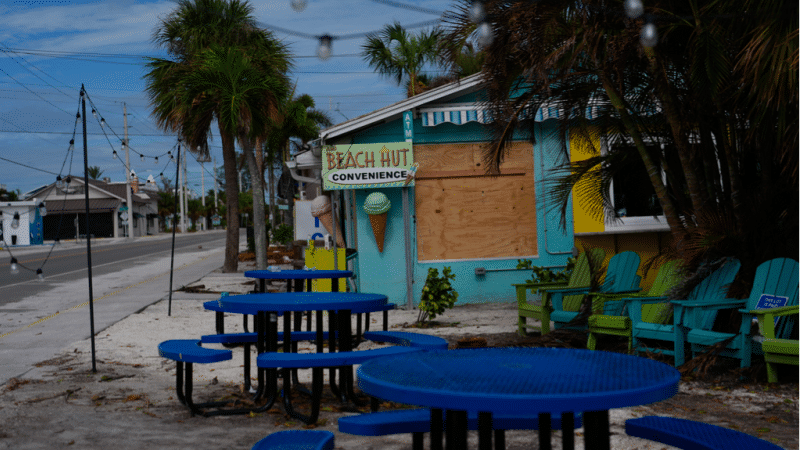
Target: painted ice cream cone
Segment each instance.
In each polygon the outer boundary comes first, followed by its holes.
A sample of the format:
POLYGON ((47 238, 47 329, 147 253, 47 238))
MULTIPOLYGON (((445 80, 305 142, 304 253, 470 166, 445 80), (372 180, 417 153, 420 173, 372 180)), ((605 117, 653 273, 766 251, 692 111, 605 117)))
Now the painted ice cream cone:
POLYGON ((380 192, 374 192, 367 196, 364 206, 364 210, 368 214, 379 251, 383 252, 385 233, 388 211, 392 205, 386 195, 380 192))
MULTIPOLYGON (((330 198, 325 195, 319 195, 312 201, 311 210, 312 216, 318 218, 329 234, 333 235, 333 224, 334 218, 330 198)), ((336 242, 338 247, 344 248, 345 244, 341 230, 341 227, 337 227, 336 232, 336 242)))
POLYGON ((408 186, 412 180, 414 180, 419 164, 420 163, 414 163, 410 168, 407 174, 407 176, 405 181, 404 186, 408 186))

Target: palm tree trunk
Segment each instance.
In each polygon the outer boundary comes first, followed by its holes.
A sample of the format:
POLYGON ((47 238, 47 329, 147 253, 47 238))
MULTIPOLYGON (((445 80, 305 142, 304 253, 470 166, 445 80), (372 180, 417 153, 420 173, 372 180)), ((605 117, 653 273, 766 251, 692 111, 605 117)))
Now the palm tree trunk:
POLYGON ((270 225, 274 234, 275 228, 275 214, 274 210, 275 200, 275 178, 274 169, 275 157, 271 158, 268 170, 269 176, 269 187, 270 209, 270 225))
POLYGON ((264 187, 262 181, 263 177, 258 171, 258 166, 255 157, 253 145, 251 140, 245 136, 241 136, 239 140, 242 145, 244 155, 250 172, 251 182, 251 189, 253 200, 254 234, 256 261, 256 269, 264 271, 267 267, 267 242, 266 235, 264 187))
POLYGON ((236 162, 236 156, 233 136, 229 134, 220 126, 220 133, 223 149, 223 163, 225 178, 226 208, 226 219, 227 223, 226 236, 225 258, 223 268, 223 272, 228 273, 238 272, 239 233, 239 217, 238 194, 239 189, 238 182, 236 162))
POLYGON ((664 214, 676 243, 681 242, 685 235, 686 231, 671 198, 669 196, 666 187, 663 182, 659 168, 653 161, 644 144, 641 134, 628 113, 621 96, 607 78, 603 80, 604 87, 610 101, 619 114, 626 129, 632 138, 647 171, 649 177, 663 210, 664 214))

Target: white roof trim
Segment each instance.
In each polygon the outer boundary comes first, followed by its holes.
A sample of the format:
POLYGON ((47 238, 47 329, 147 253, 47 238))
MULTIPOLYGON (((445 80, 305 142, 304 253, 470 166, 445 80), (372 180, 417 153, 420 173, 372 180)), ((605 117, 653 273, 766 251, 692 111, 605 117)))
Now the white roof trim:
POLYGON ((387 119, 402 116, 403 112, 462 92, 483 84, 482 74, 478 73, 438 88, 423 93, 364 115, 320 131, 320 138, 324 140, 341 136, 353 131, 381 122, 387 119))

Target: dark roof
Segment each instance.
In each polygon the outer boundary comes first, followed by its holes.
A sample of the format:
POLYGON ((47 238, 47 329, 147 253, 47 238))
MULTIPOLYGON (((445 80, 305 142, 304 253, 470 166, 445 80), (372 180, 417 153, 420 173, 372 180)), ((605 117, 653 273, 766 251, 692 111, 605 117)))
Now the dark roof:
MULTIPOLYGON (((47 214, 85 213, 85 200, 50 200, 46 201, 47 214)), ((114 211, 123 203, 117 199, 90 199, 89 204, 90 212, 107 212, 114 211)))

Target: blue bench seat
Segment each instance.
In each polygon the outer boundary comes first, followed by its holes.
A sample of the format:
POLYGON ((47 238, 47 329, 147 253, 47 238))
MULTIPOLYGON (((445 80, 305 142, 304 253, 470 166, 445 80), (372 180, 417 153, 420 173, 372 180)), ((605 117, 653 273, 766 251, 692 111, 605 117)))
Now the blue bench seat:
POLYGON ((738 431, 691 420, 659 416, 646 416, 641 418, 627 420, 625 426, 628 435, 674 446, 682 449, 703 450, 777 450, 782 448, 766 441, 738 431))
POLYGON ((252 448, 252 450, 334 450, 334 434, 328 431, 320 430, 287 430, 273 433, 257 442, 252 448))
POLYGON ((366 332, 362 335, 364 339, 376 342, 387 342, 397 345, 415 347, 430 350, 435 350, 439 349, 446 350, 448 347, 448 342, 444 339, 440 337, 419 333, 396 331, 376 331, 372 332, 366 332))
MULTIPOLYGON (((205 335, 201 337, 201 342, 204 344, 256 344, 257 334, 252 332, 247 333, 230 333, 205 335)), ((316 331, 293 331, 291 334, 293 342, 298 341, 312 341, 316 339, 316 331)), ((278 332, 278 342, 283 342, 283 332, 278 332)), ((323 334, 323 339, 328 339, 329 334, 326 330, 323 334)))

